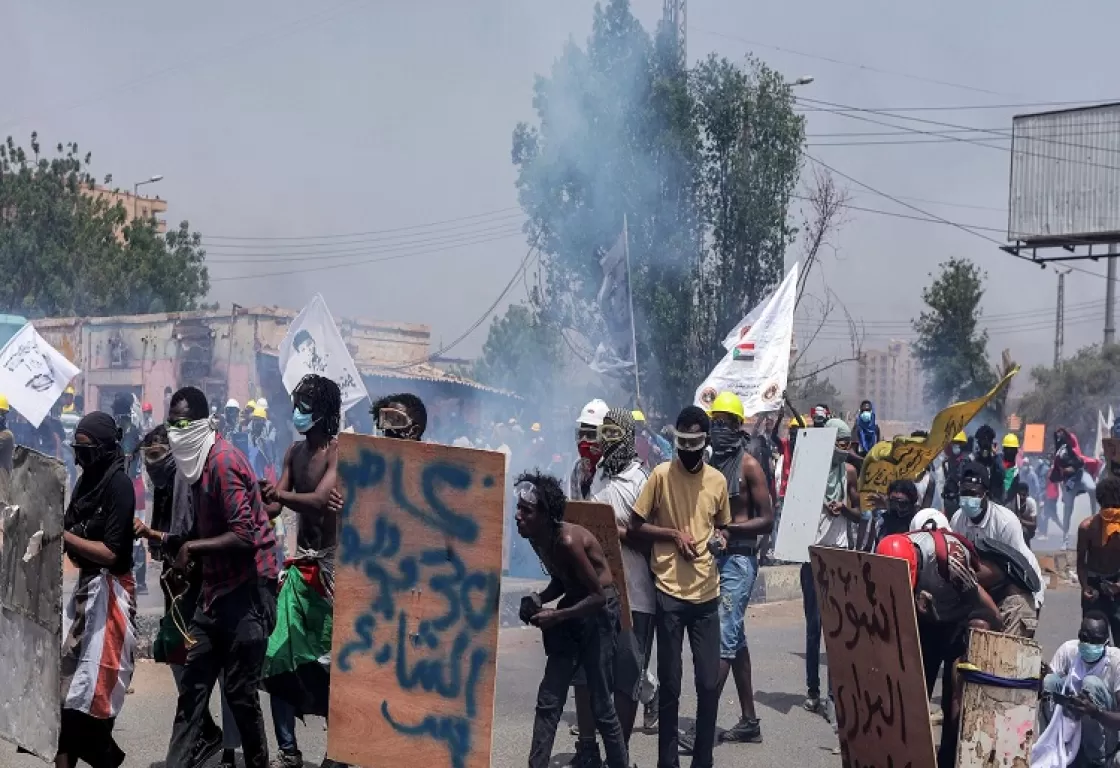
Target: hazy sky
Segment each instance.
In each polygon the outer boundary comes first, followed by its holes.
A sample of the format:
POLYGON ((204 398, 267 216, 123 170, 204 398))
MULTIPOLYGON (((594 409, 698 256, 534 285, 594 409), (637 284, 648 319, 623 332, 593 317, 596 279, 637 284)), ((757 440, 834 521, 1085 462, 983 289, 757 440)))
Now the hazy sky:
MULTIPOLYGON (((431 324, 435 344, 452 339, 477 320, 503 289, 525 254, 517 208, 509 137, 517 120, 532 119, 533 77, 546 71, 568 37, 584 42, 592 19, 590 0, 295 3, 289 0, 165 4, 128 1, 23 3, 4 0, 5 43, 0 49, 0 68, 7 76, 0 131, 24 140, 37 129, 45 145, 72 140, 93 153, 96 176, 112 173, 119 187, 161 173, 165 180, 144 189, 170 200, 169 224, 187 219, 207 237, 213 298, 227 305, 277 304, 297 308, 318 290, 337 314, 431 324), (283 241, 219 239, 307 237, 283 241)), ((688 43, 690 60, 715 52, 735 59, 750 51, 791 78, 812 74, 817 81, 796 91, 807 99, 868 108, 1018 104, 1120 97, 1113 52, 1120 7, 1110 2, 847 2, 746 3, 735 0, 690 0, 688 43)), ((1052 359, 1055 273, 1015 261, 992 244, 948 226, 854 210, 823 265, 823 278, 867 328, 869 347, 913 335, 908 326, 929 271, 950 255, 970 257, 990 274, 985 305, 995 355, 1006 346, 1025 365, 1052 359)), ((821 134, 899 130, 827 112, 808 111, 809 152, 843 173, 943 218, 994 229, 989 236, 1005 240, 1010 153, 957 141, 824 147, 821 143, 908 141, 920 135, 842 137, 821 134)), ((1067 280, 1066 353, 1102 337, 1104 280, 1075 273, 1067 280)), ((1004 129, 1025 108, 906 113, 959 126, 1004 129)), ((914 216, 919 214, 846 181, 856 206, 914 216)), ((651 29, 661 12, 660 0, 634 0, 635 13, 651 29)), ((837 315, 815 352, 826 356, 843 336, 837 315)), ((486 323, 449 355, 474 355, 485 339, 486 323)), ((941 126, 863 115, 920 130, 945 130, 941 126)), ((509 298, 525 296, 520 284, 509 298)))

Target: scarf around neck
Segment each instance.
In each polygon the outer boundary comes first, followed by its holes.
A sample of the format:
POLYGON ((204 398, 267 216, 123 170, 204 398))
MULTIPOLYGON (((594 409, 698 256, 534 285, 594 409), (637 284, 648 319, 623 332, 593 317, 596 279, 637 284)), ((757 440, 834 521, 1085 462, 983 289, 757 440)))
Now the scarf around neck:
POLYGON ((1100 512, 1102 526, 1102 545, 1106 545, 1109 539, 1113 534, 1120 533, 1120 508, 1104 508, 1100 512))
POLYGON ((742 464, 743 456, 748 450, 748 440, 742 432, 724 427, 718 428, 713 424, 711 436, 712 452, 710 464, 723 474, 727 482, 729 498, 735 498, 740 494, 741 488, 742 464))

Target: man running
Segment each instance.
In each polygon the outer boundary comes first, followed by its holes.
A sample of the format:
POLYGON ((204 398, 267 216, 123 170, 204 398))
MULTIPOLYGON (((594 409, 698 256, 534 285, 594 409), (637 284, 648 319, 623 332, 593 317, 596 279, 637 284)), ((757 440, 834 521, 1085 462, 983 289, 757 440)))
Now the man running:
POLYGON ((277 625, 270 638, 262 679, 269 694, 281 768, 301 768, 303 761, 295 736, 295 720, 309 714, 327 717, 329 700, 329 660, 334 594, 334 565, 342 497, 337 490, 338 445, 336 439, 341 421, 341 392, 335 381, 311 373, 303 378, 293 392, 293 428, 306 438, 290 446, 284 458, 282 474, 276 487, 261 479, 261 492, 270 517, 277 517, 285 507, 298 515, 297 554, 282 575, 277 607, 277 625))
POLYGON ((606 557, 597 539, 587 529, 563 521, 566 499, 558 480, 548 475, 526 473, 517 478, 515 488, 517 532, 529 541, 552 580, 543 592, 524 597, 520 610, 520 619, 541 629, 547 659, 537 698, 536 711, 528 768, 546 768, 550 765, 555 736, 570 686, 578 668, 583 670, 598 733, 603 737, 608 768, 629 768, 628 752, 613 701, 614 654, 620 627, 620 601, 606 557), (557 599, 561 599, 555 610, 542 607, 557 599))
POLYGON ((1110 476, 1101 480, 1095 491, 1101 510, 1080 523, 1077 536, 1077 551, 1076 570, 1082 593, 1082 615, 1094 610, 1099 611, 1107 618, 1114 644, 1120 641, 1120 536, 1115 535, 1120 533, 1120 477, 1110 476))
MULTIPOLYGON (((758 540, 772 531, 774 520, 773 508, 766 475, 761 465, 748 451, 747 440, 741 430, 745 413, 741 400, 733 392, 723 392, 717 396, 711 407, 712 465, 722 473, 727 482, 732 520, 726 529, 728 539, 726 549, 717 559, 720 575, 720 669, 718 690, 721 695, 729 674, 733 675, 742 714, 736 725, 722 734, 722 741, 761 743, 762 735, 754 704, 751 661, 745 630, 745 616, 758 572, 758 540)), ((687 733, 682 742, 687 752, 691 746, 687 733)))
POLYGON ((719 699, 720 663, 719 574, 713 551, 722 552, 725 545, 724 530, 732 520, 725 476, 703 460, 710 433, 710 417, 697 406, 688 406, 677 416, 674 432, 676 455, 673 461, 656 466, 635 505, 634 534, 653 541, 652 569, 656 588, 656 627, 660 684, 659 767, 670 768, 679 765, 678 748, 679 743, 678 720, 682 672, 682 645, 687 630, 692 651, 697 699, 696 727, 692 764, 694 768, 711 768, 719 699))

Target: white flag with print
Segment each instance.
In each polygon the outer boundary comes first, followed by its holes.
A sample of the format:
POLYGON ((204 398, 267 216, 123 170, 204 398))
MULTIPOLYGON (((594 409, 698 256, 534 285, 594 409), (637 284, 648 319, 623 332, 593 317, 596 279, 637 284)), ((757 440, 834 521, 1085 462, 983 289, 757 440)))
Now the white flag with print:
POLYGON ((71 380, 80 373, 79 369, 41 337, 31 323, 27 323, 0 351, 0 394, 6 395, 11 406, 36 428, 40 425, 71 380))
POLYGON ((285 388, 290 394, 306 374, 316 374, 332 379, 340 386, 343 412, 368 396, 367 392, 353 360, 326 304, 321 295, 316 294, 294 320, 279 347, 279 363, 285 388))
POLYGON ((793 320, 799 266, 795 263, 778 288, 765 304, 754 310, 737 326, 739 336, 727 353, 696 391, 695 401, 698 406, 708 409, 720 391, 732 391, 741 399, 747 416, 779 409, 787 385, 793 336, 793 320))

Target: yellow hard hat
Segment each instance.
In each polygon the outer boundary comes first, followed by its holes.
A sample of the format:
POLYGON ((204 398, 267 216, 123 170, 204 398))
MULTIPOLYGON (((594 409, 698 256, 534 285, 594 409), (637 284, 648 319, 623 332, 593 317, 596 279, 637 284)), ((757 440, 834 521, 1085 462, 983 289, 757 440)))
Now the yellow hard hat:
POLYGON ((531 431, 535 432, 539 432, 541 431, 541 427, 540 423, 535 422, 530 427, 531 431))
POLYGON ((247 408, 251 410, 255 410, 256 408, 256 401, 254 400, 249 400, 246 405, 246 409, 247 408))
POLYGON ((1017 436, 1013 433, 1009 433, 1002 439, 1002 447, 1007 448, 1013 448, 1017 449, 1020 448, 1020 442, 1017 436))
POLYGON ((801 424, 796 416, 790 419, 788 426, 790 428, 800 428, 801 424))
POLYGON ((953 442, 959 442, 963 443, 968 441, 968 438, 964 431, 959 431, 952 441, 953 442))
POLYGON ((255 407, 251 414, 253 418, 258 418, 267 419, 267 411, 263 408, 259 407, 255 407))
POLYGON ((632 414, 632 419, 636 422, 645 422, 646 420, 644 413, 640 410, 633 410, 631 416, 632 414))
POLYGON ((712 403, 709 412, 714 413, 718 412, 731 414, 736 416, 740 419, 745 419, 745 412, 740 398, 732 392, 728 391, 724 391, 719 393, 712 403))
POLYGON ((64 394, 74 395, 75 394, 75 390, 73 386, 67 386, 64 391, 64 394))
POLYGON ((8 399, 5 395, 0 394, 0 411, 4 411, 6 412, 10 410, 10 407, 8 399))

